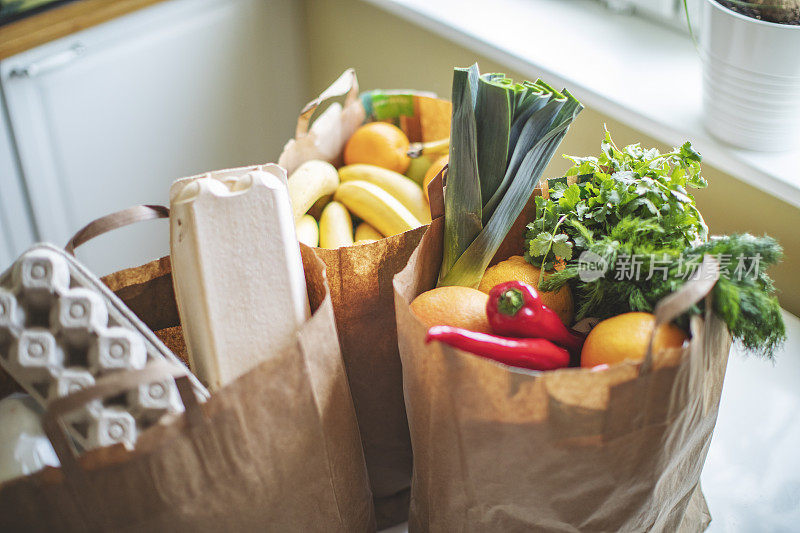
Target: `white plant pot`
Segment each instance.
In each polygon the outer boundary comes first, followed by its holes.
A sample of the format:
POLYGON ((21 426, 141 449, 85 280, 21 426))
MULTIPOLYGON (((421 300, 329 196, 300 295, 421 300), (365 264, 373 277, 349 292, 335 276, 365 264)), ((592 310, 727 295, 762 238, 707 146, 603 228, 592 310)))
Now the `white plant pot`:
POLYGON ((705 0, 700 44, 703 63, 703 121, 706 128, 715 137, 738 147, 762 151, 784 151, 800 146, 800 26, 786 25, 763 21, 744 16, 730 10, 713 0, 705 0))

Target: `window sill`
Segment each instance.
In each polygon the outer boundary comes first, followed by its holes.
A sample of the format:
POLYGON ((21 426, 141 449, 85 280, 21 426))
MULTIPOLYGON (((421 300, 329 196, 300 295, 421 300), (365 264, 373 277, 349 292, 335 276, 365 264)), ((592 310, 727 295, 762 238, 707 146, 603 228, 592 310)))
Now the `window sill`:
POLYGON ((800 207, 800 149, 789 152, 768 153, 748 151, 729 146, 710 136, 701 125, 702 79, 700 58, 688 36, 647 20, 609 11, 598 3, 587 0, 495 0, 489 2, 471 0, 365 0, 379 7, 531 77, 540 76, 557 85, 565 86, 587 105, 670 145, 677 145, 689 138, 710 165, 795 207, 800 207))

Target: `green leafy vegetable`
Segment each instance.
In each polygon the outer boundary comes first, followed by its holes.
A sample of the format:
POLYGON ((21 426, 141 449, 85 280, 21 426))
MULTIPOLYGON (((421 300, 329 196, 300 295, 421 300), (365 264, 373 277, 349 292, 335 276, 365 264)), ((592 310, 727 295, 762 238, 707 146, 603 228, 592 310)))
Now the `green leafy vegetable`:
MULTIPOLYGON (((712 292, 713 310, 727 325, 731 335, 747 349, 771 358, 785 340, 785 327, 773 284, 765 269, 781 261, 782 249, 774 239, 746 234, 717 237, 687 249, 654 246, 645 236, 655 229, 655 222, 649 221, 650 229, 643 229, 639 220, 627 218, 609 234, 589 243, 588 250, 596 262, 605 265, 605 274, 597 279, 583 280, 581 274, 584 270, 579 261, 570 261, 565 269, 543 280, 541 287, 545 291, 557 290, 568 282, 573 282, 579 304, 576 318, 590 317, 606 318, 628 311, 652 312, 657 302, 680 288, 699 267, 706 253, 715 256, 720 264, 720 278, 712 292)), ((703 313, 705 303, 700 303, 680 320, 682 326, 687 327, 689 315, 703 313)))
POLYGON ((479 81, 478 100, 475 113, 477 124, 477 145, 481 147, 478 153, 478 167, 481 187, 482 205, 493 195, 502 180, 507 164, 511 125, 513 114, 514 95, 507 84, 511 82, 501 74, 489 74, 481 77, 479 81))
POLYGON ((537 217, 528 227, 526 238, 526 258, 535 265, 549 271, 559 258, 569 259, 585 250, 588 240, 594 236, 607 235, 626 218, 640 220, 654 219, 658 223, 640 228, 655 246, 687 246, 707 239, 708 231, 691 195, 686 191, 688 187, 700 188, 708 185, 701 174, 700 156, 688 142, 666 154, 661 154, 656 149, 644 150, 637 143, 619 150, 606 130, 599 157, 567 157, 575 164, 567 173, 567 177, 549 180, 549 198, 536 197, 537 217), (577 176, 576 183, 568 184, 568 177, 577 176))
MULTIPOLYGON (((705 255, 710 254, 718 258, 722 276, 713 289, 713 310, 727 325, 733 337, 749 350, 771 357, 785 339, 785 327, 773 284, 765 269, 781 261, 782 249, 774 239, 743 234, 708 239, 708 230, 687 189, 707 186, 700 169, 701 157, 688 142, 666 154, 643 149, 637 144, 618 149, 607 130, 599 157, 569 157, 574 164, 565 177, 549 181, 549 198, 536 197, 537 217, 528 227, 526 238, 526 259, 545 270, 551 270, 559 258, 566 263, 565 268, 540 281, 540 289, 547 291, 557 290, 567 283, 573 284, 578 305, 576 318, 594 317, 605 318, 629 311, 652 311, 658 301, 679 289, 699 267, 705 255), (589 262, 597 269, 586 268, 589 262)), ((679 320, 685 328, 690 315, 703 313, 705 304, 701 302, 679 320)))
POLYGON ((477 63, 467 69, 455 68, 452 91, 453 111, 451 126, 451 150, 448 175, 454 177, 448 180, 445 198, 445 214, 444 243, 442 272, 447 272, 482 229, 481 214, 482 207, 478 163, 477 129, 475 114, 475 101, 478 72, 477 63))

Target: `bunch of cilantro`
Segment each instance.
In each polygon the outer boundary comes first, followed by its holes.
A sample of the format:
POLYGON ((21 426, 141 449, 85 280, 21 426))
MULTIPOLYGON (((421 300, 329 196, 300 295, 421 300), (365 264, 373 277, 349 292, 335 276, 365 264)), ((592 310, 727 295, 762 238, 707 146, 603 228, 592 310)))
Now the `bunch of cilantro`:
POLYGON ((575 163, 565 176, 577 176, 577 182, 568 186, 567 177, 549 181, 549 198, 536 197, 537 218, 528 227, 526 238, 526 258, 533 264, 551 270, 559 259, 566 261, 586 250, 589 238, 610 234, 611 230, 624 221, 648 221, 654 224, 642 226, 643 238, 649 239, 654 246, 682 248, 707 239, 708 230, 686 187, 701 188, 708 186, 700 170, 701 157, 688 142, 668 154, 660 154, 657 149, 643 150, 638 143, 619 150, 606 130, 599 157, 566 157, 575 163))
MULTIPOLYGON (((659 300, 680 288, 702 261, 704 254, 713 254, 721 264, 721 278, 713 290, 713 311, 727 323, 733 337, 749 350, 771 357, 785 339, 785 328, 772 281, 766 273, 766 268, 782 260, 782 249, 774 239, 745 234, 708 238, 708 229, 686 187, 699 188, 707 186, 700 169, 701 157, 688 142, 664 155, 654 149, 644 150, 637 144, 618 149, 607 130, 600 157, 567 157, 575 163, 566 175, 578 178, 549 180, 549 197, 536 197, 537 217, 528 227, 525 245, 527 260, 545 272, 559 265, 558 272, 539 283, 541 290, 551 291, 571 282, 578 301, 577 318, 592 317, 605 318, 629 311, 652 311, 659 300), (582 252, 591 252, 591 260, 604 266, 604 274, 597 277, 582 277, 580 259, 582 252), (629 263, 637 257, 635 268, 629 263)), ((705 311, 701 302, 679 320, 680 325, 687 327, 689 316, 705 311)))

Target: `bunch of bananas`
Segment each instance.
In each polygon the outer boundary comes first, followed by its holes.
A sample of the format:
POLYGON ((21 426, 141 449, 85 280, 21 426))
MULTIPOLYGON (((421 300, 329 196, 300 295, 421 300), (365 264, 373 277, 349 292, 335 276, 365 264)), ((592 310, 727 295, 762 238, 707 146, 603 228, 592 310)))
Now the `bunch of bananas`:
POLYGON ((402 174, 372 164, 350 164, 337 169, 329 163, 317 159, 302 164, 289 178, 289 191, 293 206, 298 239, 306 245, 333 248, 371 242, 416 228, 430 222, 429 206, 419 184, 402 174))

